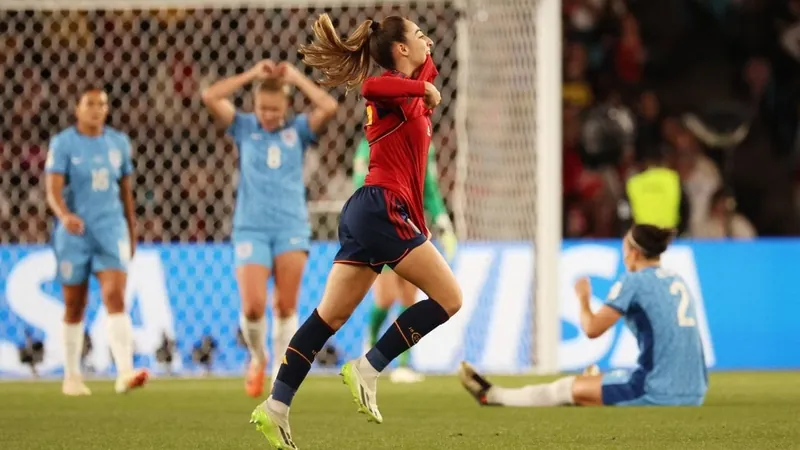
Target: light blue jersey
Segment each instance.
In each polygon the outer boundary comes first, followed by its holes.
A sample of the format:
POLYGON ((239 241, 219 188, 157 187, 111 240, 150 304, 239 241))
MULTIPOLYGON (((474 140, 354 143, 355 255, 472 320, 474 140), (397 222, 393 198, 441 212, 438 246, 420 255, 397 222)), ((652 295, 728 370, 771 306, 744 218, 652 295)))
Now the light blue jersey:
POLYGON ((263 129, 255 115, 237 112, 228 132, 233 138, 238 148, 240 161, 240 173, 233 227, 233 239, 236 250, 237 265, 251 263, 271 267, 273 258, 279 254, 287 251, 308 249, 310 234, 303 176, 303 162, 306 148, 318 138, 310 128, 307 115, 301 114, 290 120, 280 129, 270 132, 263 129))
POLYGON ((708 380, 701 338, 697 325, 694 301, 684 281, 675 273, 662 268, 648 268, 627 274, 611 288, 607 305, 623 314, 626 324, 636 337, 640 352, 637 369, 622 379, 613 374, 604 377, 603 400, 605 404, 628 405, 701 405, 708 387, 708 380))
POLYGON ((80 134, 75 127, 70 127, 52 138, 47 155, 46 172, 64 174, 65 186, 62 194, 69 210, 80 217, 84 223, 85 231, 83 235, 70 235, 60 222, 54 231, 53 240, 61 281, 67 284, 76 284, 85 281, 90 273, 105 270, 126 270, 130 255, 129 233, 120 194, 120 182, 123 177, 131 174, 132 170, 130 139, 125 134, 106 126, 101 135, 95 137, 80 134))

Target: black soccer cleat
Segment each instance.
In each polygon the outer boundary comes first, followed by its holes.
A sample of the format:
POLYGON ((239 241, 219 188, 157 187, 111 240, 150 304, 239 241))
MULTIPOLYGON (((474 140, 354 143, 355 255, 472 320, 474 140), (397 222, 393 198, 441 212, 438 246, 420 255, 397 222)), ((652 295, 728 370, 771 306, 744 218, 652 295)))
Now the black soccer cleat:
POLYGON ((462 361, 459 367, 458 374, 461 384, 475 399, 481 406, 493 406, 496 404, 488 403, 487 394, 493 385, 482 376, 468 363, 462 361))

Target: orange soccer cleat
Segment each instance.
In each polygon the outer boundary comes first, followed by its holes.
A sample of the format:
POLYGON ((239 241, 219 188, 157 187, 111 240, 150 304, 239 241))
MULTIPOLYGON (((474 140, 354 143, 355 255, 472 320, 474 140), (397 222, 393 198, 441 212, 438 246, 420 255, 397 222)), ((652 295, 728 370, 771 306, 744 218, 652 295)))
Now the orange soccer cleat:
POLYGON ((145 369, 138 369, 132 372, 118 376, 115 386, 115 391, 118 393, 126 393, 132 390, 143 387, 149 381, 149 372, 145 369))
POLYGON ((251 360, 247 373, 245 383, 245 390, 248 395, 255 398, 259 397, 263 394, 266 362, 260 362, 255 360, 251 360))

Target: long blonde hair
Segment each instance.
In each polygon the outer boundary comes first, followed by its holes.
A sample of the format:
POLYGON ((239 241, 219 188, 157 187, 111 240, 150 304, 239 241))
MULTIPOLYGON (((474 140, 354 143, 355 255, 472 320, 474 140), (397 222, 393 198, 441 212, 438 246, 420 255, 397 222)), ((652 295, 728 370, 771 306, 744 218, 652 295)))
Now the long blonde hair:
POLYGON ((370 19, 364 21, 344 40, 339 36, 328 14, 322 14, 312 26, 315 38, 311 44, 300 47, 299 53, 304 56, 304 63, 319 70, 323 75, 320 84, 329 88, 345 84, 348 91, 359 85, 369 76, 372 59, 386 69, 394 69, 391 45, 395 42, 405 42, 405 20, 399 16, 389 16, 381 24, 370 19))

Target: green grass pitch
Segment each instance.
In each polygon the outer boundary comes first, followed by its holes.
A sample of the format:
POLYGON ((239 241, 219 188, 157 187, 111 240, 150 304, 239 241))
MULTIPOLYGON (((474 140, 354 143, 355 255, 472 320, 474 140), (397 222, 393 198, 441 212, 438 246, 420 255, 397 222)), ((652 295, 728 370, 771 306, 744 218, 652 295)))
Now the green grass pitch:
MULTIPOLYGON (((301 449, 563 449, 579 448, 650 449, 674 448, 757 449, 800 448, 800 375, 796 373, 766 373, 714 373, 706 405, 699 408, 564 408, 524 409, 480 408, 452 377, 433 377, 418 385, 394 385, 384 378, 379 387, 379 402, 385 421, 383 425, 368 424, 363 416, 356 414, 348 392, 338 377, 311 377, 296 396, 292 412, 294 440, 301 449)), ((258 402, 245 396, 241 379, 154 379, 144 390, 123 396, 113 394, 113 383, 106 381, 91 382, 92 397, 67 399, 60 394, 60 384, 53 382, 0 382, 0 449, 248 449, 268 447, 260 435, 248 422, 251 411, 258 402)), ((495 379, 513 386, 543 379, 517 377, 495 379)))

